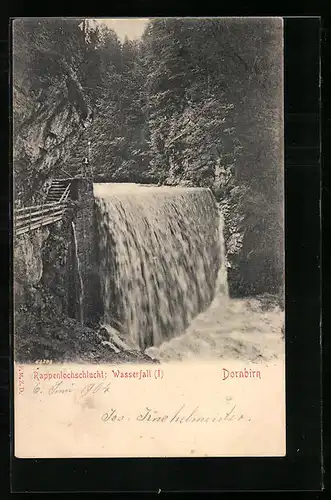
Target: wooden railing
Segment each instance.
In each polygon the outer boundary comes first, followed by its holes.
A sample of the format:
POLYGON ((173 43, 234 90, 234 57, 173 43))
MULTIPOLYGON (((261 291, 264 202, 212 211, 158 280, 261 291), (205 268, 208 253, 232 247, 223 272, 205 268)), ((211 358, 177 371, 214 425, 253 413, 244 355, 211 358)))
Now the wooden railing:
POLYGON ((21 235, 28 232, 56 222, 61 220, 68 203, 64 201, 59 201, 61 202, 46 203, 42 205, 31 206, 15 210, 14 217, 14 223, 15 235, 21 235))
MULTIPOLYGON (((63 192, 58 201, 45 202, 45 203, 28 207, 21 208, 14 211, 14 223, 15 235, 18 236, 28 232, 56 222, 62 219, 65 210, 67 206, 67 201, 70 195, 71 183, 70 181, 63 191, 63 192)), ((52 184, 50 188, 51 190, 52 184)))
POLYGON ((62 195, 59 201, 60 203, 66 201, 68 198, 70 193, 71 183, 69 183, 62 195))

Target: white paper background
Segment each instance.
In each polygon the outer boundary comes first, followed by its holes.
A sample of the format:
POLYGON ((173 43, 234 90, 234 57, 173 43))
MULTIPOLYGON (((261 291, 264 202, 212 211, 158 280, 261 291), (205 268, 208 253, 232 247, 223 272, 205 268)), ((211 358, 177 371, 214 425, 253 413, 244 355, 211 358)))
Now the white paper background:
POLYGON ((260 364, 236 362, 223 362, 104 366, 86 365, 15 365, 15 455, 20 458, 109 457, 184 457, 285 456, 285 392, 284 361, 278 360, 267 364, 260 364), (105 379, 63 379, 57 390, 73 392, 54 392, 54 386, 62 380, 36 380, 36 374, 61 372, 88 370, 94 372, 103 370, 105 379), (223 381, 222 368, 229 370, 259 370, 262 378, 229 378, 223 381), (187 417, 197 407, 195 417, 223 417, 221 422, 204 421, 200 422, 175 422, 173 416, 185 404, 178 417, 187 417), (147 369, 151 370, 152 378, 113 378, 112 369, 126 372, 136 372, 147 369), (146 408, 150 408, 153 416, 168 416, 165 422, 138 421, 137 417, 146 413, 146 408), (103 421, 102 416, 113 411, 124 419, 103 421), (162 370, 163 378, 155 378, 157 369, 162 370), (225 418, 234 405, 234 410, 225 418))

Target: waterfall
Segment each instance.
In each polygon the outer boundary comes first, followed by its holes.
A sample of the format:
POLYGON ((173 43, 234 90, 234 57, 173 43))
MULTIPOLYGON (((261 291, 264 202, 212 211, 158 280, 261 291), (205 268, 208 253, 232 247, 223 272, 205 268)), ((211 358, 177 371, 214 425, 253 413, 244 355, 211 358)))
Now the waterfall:
POLYGON ((74 223, 72 220, 73 245, 74 245, 75 259, 77 273, 79 286, 78 291, 78 315, 79 321, 82 325, 84 320, 83 306, 84 292, 84 288, 82 276, 81 271, 81 266, 79 257, 78 252, 78 246, 77 241, 76 228, 74 223))
POLYGON ((120 324, 133 341, 143 349, 161 344, 164 340, 183 333, 194 317, 209 306, 215 295, 219 281, 223 286, 226 275, 224 269, 224 247, 223 234, 219 234, 220 229, 219 212, 214 196, 209 189, 180 187, 150 186, 131 184, 94 184, 99 248, 99 271, 105 324, 120 324))

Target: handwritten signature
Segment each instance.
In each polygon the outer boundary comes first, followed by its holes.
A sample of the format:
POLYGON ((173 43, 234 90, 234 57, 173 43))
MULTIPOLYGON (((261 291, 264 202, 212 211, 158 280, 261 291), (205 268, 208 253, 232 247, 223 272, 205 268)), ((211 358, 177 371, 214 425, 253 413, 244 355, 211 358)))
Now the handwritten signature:
MULTIPOLYGON (((196 423, 220 423, 226 421, 234 421, 246 420, 250 421, 251 417, 245 417, 243 413, 238 409, 236 403, 231 403, 221 411, 214 414, 210 414, 204 413, 198 405, 192 409, 188 408, 186 404, 184 404, 173 412, 165 413, 161 412, 158 410, 146 406, 142 412, 137 415, 134 419, 139 422, 150 423, 175 423, 179 424, 196 423)), ((104 422, 119 422, 125 420, 129 421, 132 417, 121 414, 117 409, 111 408, 110 410, 101 414, 101 420, 104 422)))

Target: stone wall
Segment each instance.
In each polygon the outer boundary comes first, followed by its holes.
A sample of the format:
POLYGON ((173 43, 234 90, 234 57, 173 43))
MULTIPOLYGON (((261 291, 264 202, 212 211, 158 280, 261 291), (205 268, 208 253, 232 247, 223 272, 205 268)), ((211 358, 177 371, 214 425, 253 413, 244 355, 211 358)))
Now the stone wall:
POLYGON ((97 264, 97 241, 95 235, 96 231, 94 207, 93 184, 91 180, 87 179, 75 179, 73 183, 72 196, 77 208, 76 214, 73 220, 75 225, 77 241, 77 250, 83 284, 84 294, 83 302, 84 322, 89 323, 94 322, 98 320, 100 299, 99 290, 99 278, 97 264))

